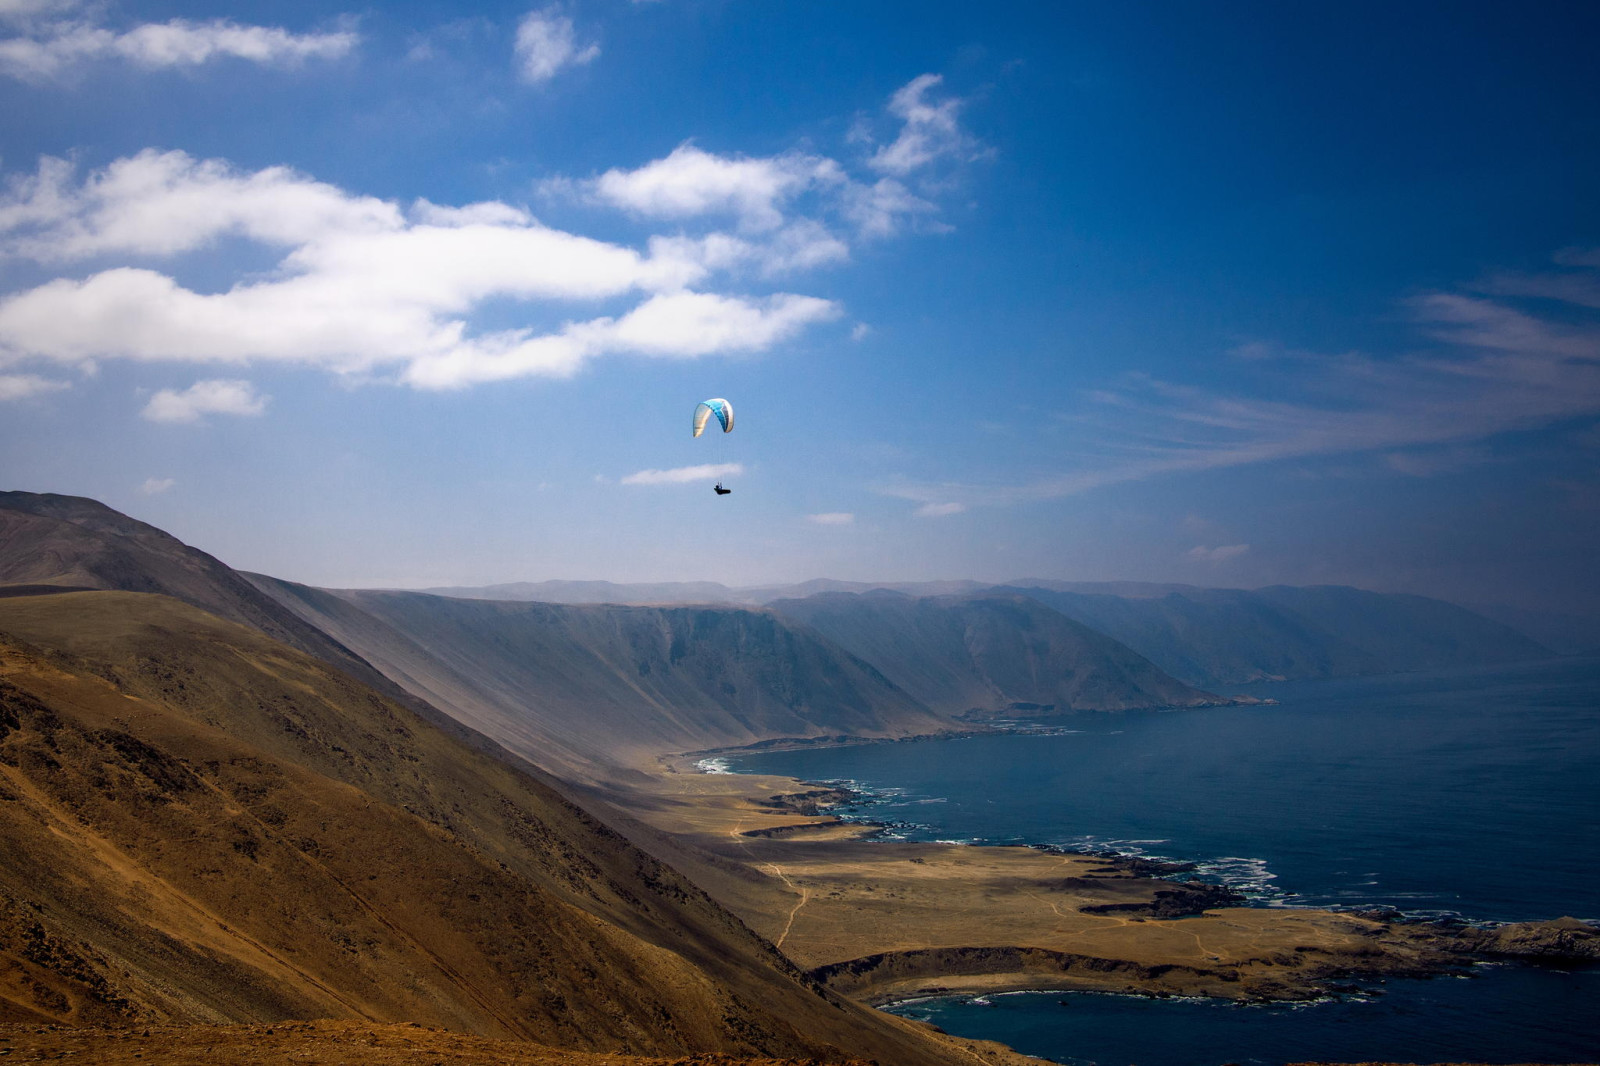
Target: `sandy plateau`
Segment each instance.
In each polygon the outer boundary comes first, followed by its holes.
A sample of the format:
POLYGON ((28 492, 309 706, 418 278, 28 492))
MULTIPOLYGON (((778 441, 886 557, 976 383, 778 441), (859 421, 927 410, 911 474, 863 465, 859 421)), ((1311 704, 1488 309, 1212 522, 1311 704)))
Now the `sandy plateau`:
POLYGON ((874 827, 841 821, 826 810, 841 795, 787 777, 696 773, 691 759, 665 759, 650 801, 633 808, 650 824, 743 867, 754 877, 713 883, 721 901, 798 964, 842 994, 873 1004, 933 993, 1038 988, 1210 996, 1239 1000, 1310 998, 1327 994, 1341 977, 1434 974, 1485 956, 1557 956, 1592 959, 1600 954, 1600 938, 1592 927, 1570 920, 1519 924, 1491 932, 1449 929, 1315 909, 1248 907, 1226 890, 1154 877, 1147 863, 1034 849, 870 840, 874 827))

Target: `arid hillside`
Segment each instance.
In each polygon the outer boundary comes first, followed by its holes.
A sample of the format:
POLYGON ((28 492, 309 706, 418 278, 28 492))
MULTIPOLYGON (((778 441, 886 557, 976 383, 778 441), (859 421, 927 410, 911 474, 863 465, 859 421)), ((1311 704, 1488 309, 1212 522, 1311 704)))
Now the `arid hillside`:
POLYGON ((884 678, 877 670, 804 627, 796 627, 770 611, 735 607, 645 607, 461 600, 418 593, 320 590, 252 575, 258 586, 355 651, 411 692, 535 763, 568 779, 598 779, 620 767, 651 763, 662 753, 737 746, 774 738, 899 737, 949 731, 953 726, 884 678))
POLYGON ((318 1017, 410 1022, 573 1049, 653 1054, 723 1051, 743 1055, 836 1057, 837 1049, 889 1063, 957 1061, 954 1055, 898 1021, 855 1006, 810 984, 780 955, 674 871, 643 854, 506 759, 494 759, 304 653, 167 597, 112 591, 0 597, 0 1018, 81 1024, 257 1022, 318 1017))

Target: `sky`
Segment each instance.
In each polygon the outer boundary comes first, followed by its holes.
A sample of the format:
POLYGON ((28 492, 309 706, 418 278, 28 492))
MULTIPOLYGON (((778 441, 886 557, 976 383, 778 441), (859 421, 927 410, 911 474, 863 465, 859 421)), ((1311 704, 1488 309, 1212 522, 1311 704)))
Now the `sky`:
POLYGON ((1600 63, 1600 8, 1591 3, 850 3, 825 0, 574 0, 553 4, 0 0, 0 488, 92 496, 239 567, 324 586, 418 587, 551 579, 712 580, 741 585, 813 579, 1146 580, 1243 587, 1336 583, 1544 611, 1600 615, 1600 63), (693 407, 709 396, 731 400, 737 428, 691 438, 693 407))

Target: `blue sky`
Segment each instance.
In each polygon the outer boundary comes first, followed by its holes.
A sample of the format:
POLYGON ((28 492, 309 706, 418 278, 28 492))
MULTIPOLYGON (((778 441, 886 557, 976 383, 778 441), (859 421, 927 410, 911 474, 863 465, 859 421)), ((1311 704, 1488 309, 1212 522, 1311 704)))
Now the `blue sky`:
POLYGON ((1591 4, 1102 5, 643 0, 475 5, 0 0, 0 487, 93 495, 238 566, 317 584, 416 586, 562 578, 768 582, 813 578, 1146 579, 1229 585, 1333 582, 1572 612, 1600 603, 1600 175, 1600 11, 1591 4), (735 433, 690 439, 694 403, 725 395, 739 412, 735 433))

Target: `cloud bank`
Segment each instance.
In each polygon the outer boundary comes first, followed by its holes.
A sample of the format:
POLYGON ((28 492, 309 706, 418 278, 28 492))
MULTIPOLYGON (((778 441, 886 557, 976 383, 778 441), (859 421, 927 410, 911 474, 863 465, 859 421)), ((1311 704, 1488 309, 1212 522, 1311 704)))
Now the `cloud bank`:
MULTIPOLYGON (((907 183, 967 142, 956 121, 959 100, 935 97, 940 80, 930 74, 897 91, 887 108, 900 133, 860 165, 894 174, 859 181, 836 159, 801 150, 763 158, 713 154, 685 141, 666 156, 632 169, 614 168, 586 181, 554 180, 548 187, 573 192, 595 205, 678 227, 630 245, 545 226, 522 206, 498 201, 471 204, 399 203, 346 190, 284 166, 242 171, 227 161, 150 148, 83 175, 69 161, 45 156, 33 173, 10 176, 0 197, 0 258, 30 261, 55 273, 54 279, 0 297, 0 367, 9 399, 57 387, 33 371, 47 366, 88 368, 105 359, 189 365, 209 371, 289 363, 435 391, 531 377, 569 378, 597 358, 618 355, 685 360, 766 351, 844 313, 836 301, 770 288, 770 279, 848 260, 851 240, 886 237, 911 219, 937 210, 907 183), (187 263, 226 242, 243 242, 275 258, 272 268, 219 276, 213 261, 202 284, 179 282, 187 263), (533 325, 505 325, 507 305, 533 325), (477 325, 493 304, 495 328, 477 325)), ((124 35, 154 61, 196 61, 223 46, 267 58, 354 46, 354 40, 235 33, 220 24, 124 35)), ((520 23, 517 48, 525 77, 538 81, 593 57, 593 46, 580 47, 569 19, 554 7, 531 12, 520 23)), ((147 416, 172 420, 206 413, 200 399, 176 393, 147 409, 147 416)))
POLYGON ((0 204, 0 253, 58 267, 115 257, 125 263, 78 277, 62 277, 0 300, 0 367, 31 359, 71 366, 106 359, 203 364, 299 363, 347 374, 386 374, 415 387, 440 389, 529 376, 570 376, 595 356, 621 352, 674 359, 763 350, 841 312, 832 301, 785 292, 755 297, 689 289, 714 272, 706 257, 671 241, 653 242, 648 252, 543 226, 521 209, 498 202, 446 208, 422 200, 412 206, 356 195, 282 167, 243 173, 220 161, 150 150, 119 161, 78 181, 65 161, 45 158, 34 175, 12 181, 0 204), (188 289, 155 264, 213 246, 228 237, 275 249, 282 259, 268 276, 247 275, 216 291, 188 289), (574 308, 604 300, 633 303, 623 314, 578 318, 555 330, 509 329, 474 334, 469 320, 478 306, 496 298, 574 308))

